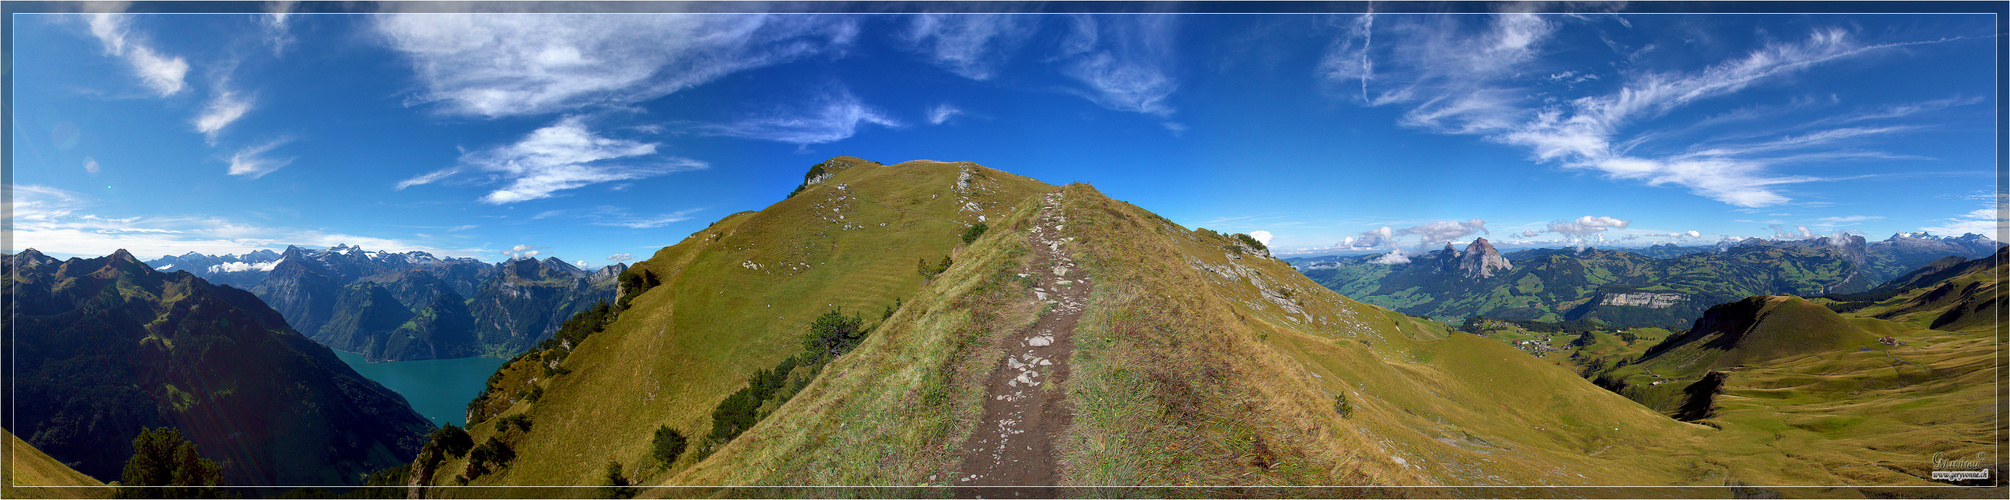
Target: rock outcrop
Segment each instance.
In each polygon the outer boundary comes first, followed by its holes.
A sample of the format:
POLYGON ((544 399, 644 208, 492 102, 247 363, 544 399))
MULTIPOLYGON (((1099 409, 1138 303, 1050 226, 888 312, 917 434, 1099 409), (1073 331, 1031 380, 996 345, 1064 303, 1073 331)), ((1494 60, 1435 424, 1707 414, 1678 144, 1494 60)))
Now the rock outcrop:
MULTIPOLYGON (((1457 269, 1463 275, 1470 278, 1486 278, 1513 268, 1512 264, 1505 258, 1484 238, 1476 238, 1457 258, 1457 269)), ((1451 248, 1448 243, 1447 250, 1451 248)))

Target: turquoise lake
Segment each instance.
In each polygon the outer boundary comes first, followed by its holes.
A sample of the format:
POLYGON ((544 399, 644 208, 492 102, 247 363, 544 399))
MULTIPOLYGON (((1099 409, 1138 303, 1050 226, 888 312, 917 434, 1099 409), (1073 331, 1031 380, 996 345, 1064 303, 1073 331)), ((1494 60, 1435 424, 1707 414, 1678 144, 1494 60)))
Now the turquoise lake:
POLYGON ((507 360, 494 358, 468 358, 370 363, 360 354, 333 350, 338 357, 360 374, 404 396, 414 409, 432 421, 435 426, 449 423, 464 427, 467 403, 482 391, 487 378, 507 360))

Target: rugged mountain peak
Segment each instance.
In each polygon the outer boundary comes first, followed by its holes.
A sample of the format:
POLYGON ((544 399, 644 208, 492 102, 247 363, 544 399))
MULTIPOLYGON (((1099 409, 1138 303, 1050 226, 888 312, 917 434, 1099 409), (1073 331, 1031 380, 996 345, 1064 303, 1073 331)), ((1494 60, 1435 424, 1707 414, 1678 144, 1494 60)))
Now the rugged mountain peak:
POLYGON ((614 279, 627 270, 629 266, 624 263, 617 263, 612 265, 606 266, 596 271, 589 276, 589 280, 596 283, 614 279))
POLYGON ((1476 238, 1459 257, 1457 267, 1463 276, 1478 278, 1492 277, 1498 271, 1511 270, 1513 266, 1508 260, 1501 256, 1495 248, 1484 238, 1476 238))

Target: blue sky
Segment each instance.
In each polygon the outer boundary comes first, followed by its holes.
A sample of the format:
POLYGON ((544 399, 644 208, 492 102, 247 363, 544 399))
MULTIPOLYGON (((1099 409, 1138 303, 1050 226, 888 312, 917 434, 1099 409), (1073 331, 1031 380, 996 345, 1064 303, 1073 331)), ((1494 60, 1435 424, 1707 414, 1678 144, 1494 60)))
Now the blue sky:
POLYGON ((912 159, 966 160, 1057 184, 1081 181, 1190 227, 1266 235, 1279 253, 1434 248, 1483 236, 1499 245, 1713 243, 1725 237, 1794 237, 1856 231, 1876 241, 1898 231, 1994 232, 1998 229, 1996 40, 1990 15, 1527 14, 1221 15, 611 15, 376 13, 126 14, 85 12, 14 17, 13 248, 89 257, 125 247, 144 257, 340 244, 496 260, 533 253, 596 266, 641 259, 724 216, 780 201, 811 165, 841 153, 891 164, 912 159))

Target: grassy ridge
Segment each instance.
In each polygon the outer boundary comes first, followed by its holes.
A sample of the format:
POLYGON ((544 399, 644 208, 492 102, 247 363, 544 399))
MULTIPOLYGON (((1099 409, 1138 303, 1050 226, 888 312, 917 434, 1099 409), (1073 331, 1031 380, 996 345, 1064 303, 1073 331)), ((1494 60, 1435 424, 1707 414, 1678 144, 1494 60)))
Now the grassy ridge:
POLYGON ((76 471, 43 453, 4 429, 0 429, 0 434, 4 434, 4 443, 0 443, 0 472, 0 497, 13 498, 107 498, 112 496, 112 490, 99 481, 76 471))
MULTIPOLYGON (((697 453, 668 465, 646 459, 651 434, 664 424, 692 437, 708 434, 713 406, 745 385, 747 376, 799 351, 804 327, 815 316, 829 310, 878 312, 902 298, 911 304, 924 279, 913 269, 917 259, 938 260, 957 246, 967 225, 1004 216, 1028 196, 1052 188, 1032 180, 966 163, 913 162, 890 166, 843 156, 821 165, 834 176, 759 212, 734 214, 639 263, 630 272, 652 272, 662 283, 636 297, 619 319, 574 348, 562 365, 570 374, 550 376, 532 362, 503 367, 498 394, 515 394, 535 386, 544 389, 537 404, 514 400, 497 417, 528 413, 538 424, 516 444, 517 462, 498 473, 474 481, 474 485, 544 485, 599 484, 607 460, 626 464, 628 475, 641 484, 659 484, 690 465, 697 453)), ((478 421, 468 427, 478 443, 494 432, 478 421)), ((465 461, 449 459, 440 470, 457 472, 465 461)), ((445 496, 481 494, 481 490, 442 490, 445 496)), ((434 484, 452 484, 451 474, 439 474, 434 484)))
MULTIPOLYGON (((1077 446, 1070 460, 1079 484, 1148 484, 1289 485, 1690 484, 1708 479, 1688 477, 1686 461, 1669 459, 1657 444, 1699 438, 1703 428, 1674 422, 1589 384, 1569 370, 1540 361, 1496 341, 1450 331, 1444 326, 1361 304, 1324 290, 1274 258, 1233 252, 1231 239, 1203 230, 1189 231, 1133 206, 1071 186, 1069 207, 1091 274, 1101 279, 1077 340, 1077 446), (1353 408, 1346 418, 1335 412, 1335 395, 1343 395, 1353 408)), ((1407 490, 1345 490, 1368 495, 1444 494, 1407 490)))

